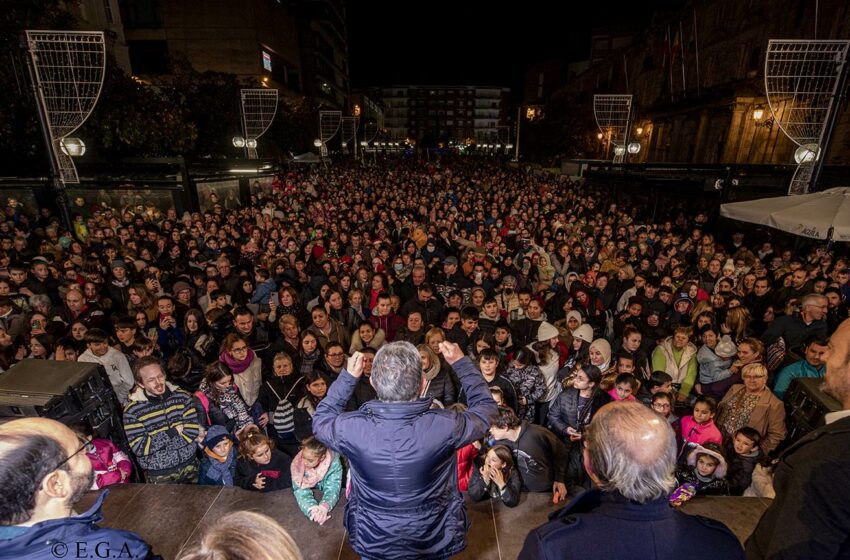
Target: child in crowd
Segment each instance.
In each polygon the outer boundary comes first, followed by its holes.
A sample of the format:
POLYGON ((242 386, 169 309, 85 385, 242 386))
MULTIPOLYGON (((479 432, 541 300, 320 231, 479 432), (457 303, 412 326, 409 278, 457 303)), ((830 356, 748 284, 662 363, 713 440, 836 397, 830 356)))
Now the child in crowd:
POLYGON ((343 469, 339 456, 314 437, 310 436, 301 443, 301 449, 292 461, 291 472, 293 491, 299 507, 304 514, 313 521, 321 525, 325 523, 330 516, 329 514, 338 501, 341 489, 343 469), (322 493, 321 501, 317 502, 314 493, 314 489, 322 493))
POLYGON ((652 396, 651 403, 651 408, 663 416, 668 421, 671 426, 675 426, 679 421, 679 417, 673 414, 673 410, 674 400, 671 393, 663 392, 657 392, 652 396))
POLYGON ((688 455, 687 466, 677 468, 676 477, 678 488, 671 494, 670 502, 674 507, 678 507, 695 495, 729 495, 729 487, 725 479, 727 468, 726 461, 719 446, 708 442, 705 446, 698 446, 688 455))
POLYGON ((541 371, 537 365, 534 353, 529 348, 521 348, 516 354, 506 370, 505 376, 514 386, 517 397, 517 407, 516 411, 519 418, 530 422, 534 420, 535 403, 545 395, 546 389, 545 381, 541 371))
POLYGON ((639 383, 632 373, 620 373, 615 380, 614 386, 608 392, 614 401, 635 401, 636 399, 634 395, 637 391, 639 383))
POLYGON ((756 466, 762 458, 763 454, 759 446, 761 437, 758 431, 750 427, 743 427, 735 432, 727 447, 728 465, 728 479, 731 496, 741 496, 752 482, 752 477, 756 466))
POLYGON ((690 449, 698 445, 704 445, 708 443, 713 443, 719 446, 722 445, 722 436, 720 431, 714 423, 714 419, 717 409, 717 401, 711 397, 701 395, 696 399, 692 415, 682 417, 677 435, 679 442, 680 455, 686 458, 690 449))
POLYGON ((209 485, 233 486, 236 469, 236 444, 238 440, 222 425, 212 425, 207 432, 203 441, 202 448, 203 455, 200 464, 200 469, 198 485, 209 485))
POLYGON ((651 406, 653 397, 656 393, 670 393, 672 390, 672 376, 664 371, 654 371, 646 382, 641 387, 637 396, 638 400, 648 406, 651 406))
POLYGON ((127 483, 132 473, 132 464, 127 454, 108 439, 102 438, 94 438, 94 431, 89 421, 82 421, 73 425, 72 429, 80 440, 87 442, 86 454, 90 461, 95 475, 91 490, 97 490, 114 485, 127 483))
POLYGON ((475 503, 489 497, 500 501, 510 508, 518 505, 522 483, 518 471, 515 467, 511 451, 505 445, 497 445, 489 449, 485 457, 484 465, 479 469, 474 469, 469 482, 469 496, 475 503))
POLYGON ((267 492, 291 487, 291 477, 290 473, 291 459, 284 453, 274 448, 274 441, 262 433, 257 427, 252 425, 247 428, 240 434, 239 453, 234 481, 236 485, 248 490, 267 492))
POLYGON ((497 405, 501 407, 503 406, 507 406, 506 401, 505 403, 504 393, 500 387, 496 386, 491 386, 489 389, 490 393, 497 405))
MULTIPOLYGON (((456 450, 456 456, 458 475, 458 489, 463 492, 468 490, 469 486, 469 482, 475 468, 475 461, 478 455, 480 444, 476 441, 456 450)), ((447 409, 457 413, 462 413, 467 410, 467 406, 461 403, 455 403, 448 406, 447 409)))

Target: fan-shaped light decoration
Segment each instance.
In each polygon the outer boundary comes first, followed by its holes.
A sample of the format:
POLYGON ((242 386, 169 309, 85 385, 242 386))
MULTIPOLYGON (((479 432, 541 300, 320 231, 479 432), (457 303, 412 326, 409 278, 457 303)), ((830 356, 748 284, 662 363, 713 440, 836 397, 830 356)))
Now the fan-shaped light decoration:
POLYGON ((319 111, 319 125, 321 145, 320 150, 322 158, 328 157, 328 152, 327 145, 328 141, 332 139, 340 129, 342 116, 341 111, 319 111))
POLYGON ((615 145, 613 163, 622 163, 626 152, 625 147, 628 139, 633 95, 594 95, 594 116, 601 133, 608 142, 615 145), (618 148, 623 149, 618 154, 618 148))
POLYGON ((256 150, 258 138, 266 132, 273 121, 276 114, 279 94, 277 89, 262 88, 264 89, 240 89, 242 120, 244 143, 248 159, 257 159, 258 155, 256 150))
POLYGON ((794 153, 798 165, 789 187, 788 194, 806 194, 816 179, 814 172, 818 156, 823 146, 830 114, 837 109, 835 105, 836 95, 843 66, 847 61, 849 41, 787 40, 769 40, 765 63, 765 86, 768 104, 774 119, 780 128, 794 143, 807 149, 794 153))
POLYGON ((348 154, 348 143, 355 139, 354 146, 355 156, 356 158, 357 145, 356 138, 359 122, 358 116, 347 116, 345 117, 341 117, 341 140, 343 153, 348 154))
POLYGON ((59 178, 63 184, 80 182, 71 155, 82 155, 84 148, 82 141, 72 147, 70 143, 63 148, 62 140, 79 128, 90 115, 100 95, 105 71, 105 55, 104 36, 101 32, 37 31, 29 30, 26 35, 29 56, 32 64, 36 89, 37 101, 44 115, 50 139, 52 155, 57 163, 59 178))

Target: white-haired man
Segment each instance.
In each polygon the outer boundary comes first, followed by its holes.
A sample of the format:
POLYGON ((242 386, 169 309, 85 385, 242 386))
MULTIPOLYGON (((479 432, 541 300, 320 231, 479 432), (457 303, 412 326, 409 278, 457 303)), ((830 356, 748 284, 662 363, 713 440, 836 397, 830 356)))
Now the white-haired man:
POLYGON ((530 532, 520 555, 520 560, 578 558, 586 559, 637 558, 645 560, 676 560, 686 557, 690 560, 744 559, 744 551, 734 534, 722 523, 673 510, 668 503, 668 497, 675 485, 674 471, 676 452, 675 435, 666 420, 638 402, 621 401, 601 407, 584 431, 584 463, 588 474, 597 487, 581 494, 553 516, 552 521, 530 532))

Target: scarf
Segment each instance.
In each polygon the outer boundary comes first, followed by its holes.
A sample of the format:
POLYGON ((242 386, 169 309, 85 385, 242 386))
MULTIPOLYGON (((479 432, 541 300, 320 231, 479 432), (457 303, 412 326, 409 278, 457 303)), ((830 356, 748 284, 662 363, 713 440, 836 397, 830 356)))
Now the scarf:
POLYGON ((230 469, 235 457, 232 442, 226 456, 220 456, 206 446, 204 449, 205 455, 211 459, 208 464, 207 475, 210 479, 220 481, 223 485, 230 486, 234 484, 233 476, 230 469))
POLYGON ((292 483, 295 488, 304 489, 313 488, 324 479, 328 472, 332 463, 336 456, 333 451, 327 450, 321 462, 314 468, 307 468, 304 463, 303 458, 303 452, 299 452, 293 460, 291 466, 292 483))
POLYGON ((236 359, 226 352, 222 352, 219 357, 221 362, 225 363, 231 370, 233 374, 240 374, 249 368, 255 357, 255 354, 253 350, 249 348, 245 359, 241 360, 236 359))

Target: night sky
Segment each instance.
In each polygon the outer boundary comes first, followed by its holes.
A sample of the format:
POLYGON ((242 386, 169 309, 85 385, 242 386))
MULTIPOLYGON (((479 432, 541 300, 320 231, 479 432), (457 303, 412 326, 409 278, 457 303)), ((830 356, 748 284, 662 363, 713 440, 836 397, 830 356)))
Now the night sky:
POLYGON ((576 0, 528 0, 509 4, 517 7, 506 8, 507 3, 462 0, 419 2, 358 1, 347 4, 351 83, 355 88, 396 83, 502 85, 514 88, 515 94, 520 93, 524 73, 534 62, 554 58, 562 58, 571 61, 587 58, 592 27, 619 22, 650 22, 652 6, 682 4, 682 0, 637 1, 607 0, 596 1, 576 0))

